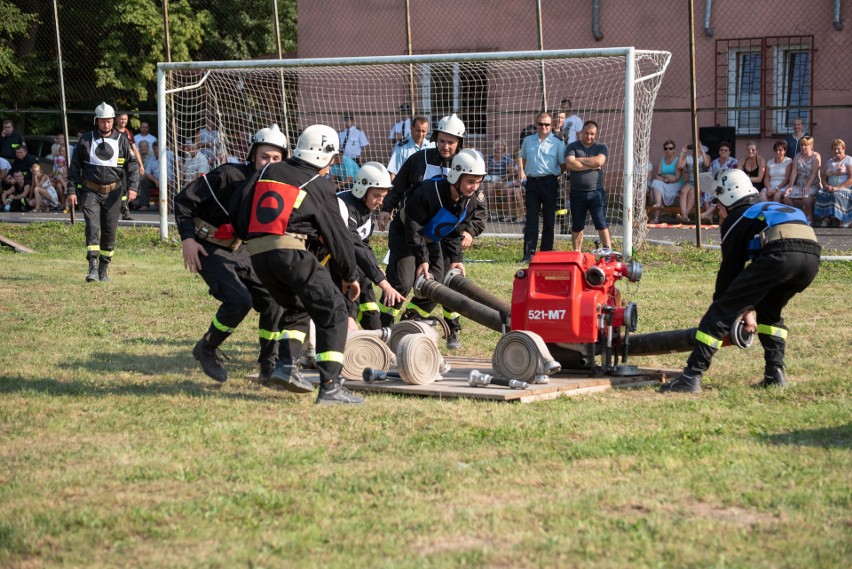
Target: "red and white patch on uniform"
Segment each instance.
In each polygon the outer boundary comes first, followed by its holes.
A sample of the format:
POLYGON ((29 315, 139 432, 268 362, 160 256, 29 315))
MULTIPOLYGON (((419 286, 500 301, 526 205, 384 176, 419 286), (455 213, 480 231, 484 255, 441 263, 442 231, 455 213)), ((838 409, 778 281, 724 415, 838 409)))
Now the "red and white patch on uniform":
POLYGON ((260 180, 255 186, 249 226, 249 234, 260 233, 282 235, 286 233, 290 216, 298 198, 300 192, 299 188, 286 183, 269 180, 260 180))

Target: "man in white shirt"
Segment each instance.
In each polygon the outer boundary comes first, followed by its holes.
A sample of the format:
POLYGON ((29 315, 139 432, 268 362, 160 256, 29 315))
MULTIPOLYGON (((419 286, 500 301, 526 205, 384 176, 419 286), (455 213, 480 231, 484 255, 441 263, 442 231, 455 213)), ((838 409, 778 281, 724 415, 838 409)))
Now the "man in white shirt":
POLYGON ((150 126, 148 121, 140 121, 139 133, 134 137, 138 148, 143 141, 148 143, 149 149, 153 148, 153 144, 157 141, 157 137, 150 133, 150 126))
POLYGON ((397 143, 411 137, 411 132, 412 120, 410 116, 411 106, 404 102, 399 108, 401 119, 395 123, 390 132, 389 136, 389 140, 397 143))
POLYGON ((353 113, 348 112, 343 115, 344 125, 344 129, 339 132, 340 149, 343 155, 353 159, 356 163, 360 165, 367 160, 367 148, 369 144, 369 140, 363 131, 356 126, 353 113))
POLYGON ((568 98, 564 98, 560 103, 560 112, 564 111, 566 116, 562 126, 562 131, 563 135, 561 138, 565 141, 566 145, 578 140, 578 134, 583 130, 584 120, 572 111, 572 101, 568 98))

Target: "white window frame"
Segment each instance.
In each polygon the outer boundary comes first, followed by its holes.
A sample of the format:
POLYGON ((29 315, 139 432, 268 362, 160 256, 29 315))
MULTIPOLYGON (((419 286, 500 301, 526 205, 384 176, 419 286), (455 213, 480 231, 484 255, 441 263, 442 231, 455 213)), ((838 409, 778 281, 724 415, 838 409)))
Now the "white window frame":
MULTIPOLYGON (((740 104, 740 88, 742 84, 742 74, 743 70, 740 64, 740 58, 746 54, 756 54, 760 57, 762 63, 763 52, 760 46, 750 46, 746 47, 733 47, 728 49, 727 58, 727 103, 729 107, 745 106, 740 104)), ((757 124, 753 126, 740 124, 739 114, 750 111, 732 110, 727 112, 728 125, 734 126, 738 135, 761 135, 761 114, 759 111, 757 124)), ((757 100, 748 102, 759 110, 761 102, 761 94, 759 91, 756 96, 757 100)), ((763 90, 762 77, 760 89, 763 90)))
MULTIPOLYGON (((786 103, 785 96, 789 92, 791 78, 788 73, 790 54, 797 53, 809 53, 808 70, 808 77, 810 77, 813 63, 813 50, 809 44, 795 44, 782 46, 774 46, 772 54, 774 81, 775 86, 773 96, 774 106, 783 107, 773 112, 773 132, 780 134, 788 134, 792 132, 792 128, 786 103)), ((808 112, 806 110, 804 118, 806 129, 809 122, 808 112)), ((812 93, 808 92, 808 106, 811 102, 812 93)))

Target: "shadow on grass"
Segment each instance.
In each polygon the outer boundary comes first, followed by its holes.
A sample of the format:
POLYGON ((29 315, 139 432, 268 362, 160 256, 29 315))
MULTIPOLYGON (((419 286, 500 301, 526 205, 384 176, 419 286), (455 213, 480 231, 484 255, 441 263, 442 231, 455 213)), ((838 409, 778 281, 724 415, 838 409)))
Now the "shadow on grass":
POLYGON ((815 429, 801 430, 793 431, 789 433, 770 435, 766 435, 759 437, 765 442, 775 445, 787 445, 810 446, 829 448, 852 448, 852 424, 847 424, 838 427, 815 429))
POLYGON ((138 384, 126 383, 110 385, 80 381, 65 382, 50 378, 36 379, 21 379, 0 375, 0 394, 32 391, 54 396, 74 396, 97 397, 129 395, 130 396, 146 397, 170 395, 184 395, 194 397, 209 397, 253 401, 267 401, 274 391, 264 391, 257 394, 225 391, 221 391, 221 386, 211 381, 203 384, 190 381, 183 381, 175 383, 138 384))

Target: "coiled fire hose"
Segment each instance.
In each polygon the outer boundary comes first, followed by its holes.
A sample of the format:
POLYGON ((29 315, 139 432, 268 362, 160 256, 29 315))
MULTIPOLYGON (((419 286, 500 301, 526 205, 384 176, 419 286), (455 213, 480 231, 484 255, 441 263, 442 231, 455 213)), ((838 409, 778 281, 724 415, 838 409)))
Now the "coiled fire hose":
POLYGON ((379 369, 385 371, 396 365, 396 357, 389 347, 375 331, 352 331, 348 335, 344 351, 343 366, 341 374, 344 378, 351 380, 361 379, 363 369, 368 368, 379 369))
POLYGON ((432 383, 438 379, 443 358, 437 346, 437 341, 425 334, 408 334, 400 340, 396 351, 400 376, 405 383, 416 385, 423 385, 432 383))
POLYGON ((436 347, 440 338, 436 329, 425 322, 413 320, 405 320, 397 323, 392 326, 388 343, 389 348, 393 353, 398 354, 398 346, 400 341, 406 336, 410 334, 425 334, 434 340, 436 347))
POLYGON ((492 357, 492 366, 495 376, 508 379, 515 379, 529 383, 548 383, 548 375, 559 372, 562 365, 555 361, 543 340, 539 335, 529 331, 512 331, 505 334, 498 342, 492 357))

